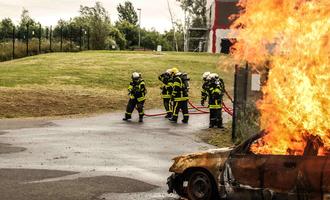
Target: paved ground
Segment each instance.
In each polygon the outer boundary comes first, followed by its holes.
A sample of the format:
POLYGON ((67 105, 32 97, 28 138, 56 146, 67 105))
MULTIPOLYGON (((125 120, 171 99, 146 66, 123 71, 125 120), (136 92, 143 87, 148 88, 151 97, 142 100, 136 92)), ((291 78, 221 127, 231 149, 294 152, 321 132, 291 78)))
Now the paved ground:
POLYGON ((189 125, 177 124, 172 124, 161 117, 155 118, 149 118, 142 124, 133 121, 129 123, 121 121, 122 114, 107 114, 98 116, 75 119, 51 120, 0 120, 0 197, 7 199, 23 200, 28 199, 77 199, 82 200, 87 199, 164 200, 178 199, 176 196, 166 194, 166 178, 170 175, 168 169, 172 163, 171 158, 177 155, 214 148, 200 141, 194 136, 195 132, 207 127, 208 115, 192 115, 189 125))

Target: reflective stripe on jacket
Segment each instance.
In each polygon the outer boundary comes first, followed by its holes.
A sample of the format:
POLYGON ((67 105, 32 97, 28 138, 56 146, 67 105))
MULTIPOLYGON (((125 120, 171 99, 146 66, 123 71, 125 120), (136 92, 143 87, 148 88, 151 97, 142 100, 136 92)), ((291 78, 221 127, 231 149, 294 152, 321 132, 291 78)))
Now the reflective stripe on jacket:
POLYGON ((173 84, 173 88, 172 97, 174 100, 175 101, 185 101, 189 100, 188 93, 187 89, 186 89, 184 84, 183 83, 182 79, 179 77, 175 77, 173 84))
POLYGON ((128 88, 129 94, 131 99, 135 99, 139 102, 141 102, 145 100, 146 99, 145 96, 147 91, 146 89, 144 80, 140 80, 139 82, 135 83, 136 82, 131 82, 128 88))
POLYGON ((209 108, 212 109, 221 109, 222 107, 223 92, 222 91, 220 86, 213 86, 215 87, 210 87, 209 94, 209 108))

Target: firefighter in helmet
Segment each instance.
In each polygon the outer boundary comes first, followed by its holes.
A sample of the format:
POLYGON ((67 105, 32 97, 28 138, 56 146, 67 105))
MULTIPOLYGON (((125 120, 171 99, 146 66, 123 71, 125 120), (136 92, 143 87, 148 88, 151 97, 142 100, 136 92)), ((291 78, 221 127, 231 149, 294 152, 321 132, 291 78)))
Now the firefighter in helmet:
POLYGON ((173 70, 169 69, 168 70, 159 76, 158 78, 163 84, 161 87, 161 89, 162 93, 161 93, 165 110, 166 110, 167 115, 164 117, 170 119, 172 118, 172 105, 171 99, 172 95, 173 85, 172 74, 171 76, 172 71, 173 70))
POLYGON ((174 76, 172 98, 174 106, 173 107, 173 116, 171 120, 172 122, 177 123, 179 111, 181 110, 183 114, 183 118, 182 122, 184 123, 188 123, 189 119, 188 102, 189 98, 188 93, 189 95, 189 79, 187 74, 179 72, 176 68, 177 71, 174 76))
POLYGON ((206 101, 208 97, 208 93, 210 82, 209 75, 210 77, 211 72, 205 72, 204 74, 203 72, 202 80, 203 78, 203 83, 201 93, 201 105, 203 106, 205 105, 205 101, 206 101))
POLYGON ((222 109, 223 98, 224 92, 224 83, 222 79, 220 79, 218 74, 214 73, 211 73, 209 77, 210 80, 208 92, 209 101, 210 117, 210 126, 208 127, 212 128, 216 126, 219 128, 223 128, 222 109))
POLYGON ((132 80, 128 88, 129 96, 130 98, 127 107, 125 115, 126 116, 122 119, 125 121, 130 120, 133 112, 135 108, 138 110, 139 114, 139 122, 143 122, 144 112, 145 94, 146 96, 147 91, 145 86, 145 82, 142 78, 141 74, 135 71, 132 75, 132 80))

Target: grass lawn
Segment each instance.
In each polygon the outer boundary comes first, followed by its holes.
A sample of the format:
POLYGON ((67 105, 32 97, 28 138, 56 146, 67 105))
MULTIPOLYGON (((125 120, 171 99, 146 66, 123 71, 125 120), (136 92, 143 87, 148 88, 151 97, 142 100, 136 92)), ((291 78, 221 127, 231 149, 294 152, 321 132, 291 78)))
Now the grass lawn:
POLYGON ((131 73, 135 71, 141 72, 146 82, 148 90, 148 98, 146 104, 147 109, 161 107, 160 88, 161 83, 157 79, 158 75, 167 69, 176 66, 182 71, 187 72, 191 78, 191 100, 199 104, 200 99, 201 77, 202 73, 206 71, 217 72, 224 80, 230 92, 232 89, 234 60, 226 55, 217 55, 202 53, 183 53, 165 52, 160 54, 153 52, 96 51, 87 51, 78 53, 54 53, 41 55, 0 63, 0 118, 27 117, 54 116, 106 112, 114 110, 124 110, 127 102, 127 89, 130 79, 131 73))

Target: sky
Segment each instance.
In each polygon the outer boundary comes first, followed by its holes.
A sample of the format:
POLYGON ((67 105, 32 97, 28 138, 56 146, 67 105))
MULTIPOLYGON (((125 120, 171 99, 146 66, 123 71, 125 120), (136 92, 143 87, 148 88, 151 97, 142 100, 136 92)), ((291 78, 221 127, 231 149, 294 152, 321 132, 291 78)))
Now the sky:
MULTIPOLYGON (((0 19, 8 17, 12 19, 15 23, 19 23, 20 16, 23 9, 24 8, 30 11, 30 16, 38 22, 45 26, 55 25, 59 19, 63 19, 67 20, 80 14, 78 12, 80 5, 89 6, 93 6, 97 0, 0 0, 0 19)), ((141 27, 149 29, 154 28, 159 31, 162 32, 171 28, 171 18, 168 9, 167 0, 130 0, 136 9, 141 7, 141 27)), ((116 8, 119 3, 125 2, 125 0, 99 0, 110 14, 111 20, 113 22, 117 20, 118 16, 116 8)), ((171 9, 172 9, 175 19, 183 21, 183 13, 178 3, 174 0, 169 0, 171 9)))

